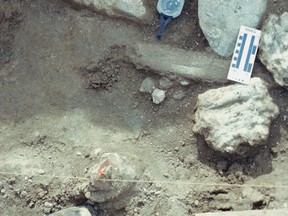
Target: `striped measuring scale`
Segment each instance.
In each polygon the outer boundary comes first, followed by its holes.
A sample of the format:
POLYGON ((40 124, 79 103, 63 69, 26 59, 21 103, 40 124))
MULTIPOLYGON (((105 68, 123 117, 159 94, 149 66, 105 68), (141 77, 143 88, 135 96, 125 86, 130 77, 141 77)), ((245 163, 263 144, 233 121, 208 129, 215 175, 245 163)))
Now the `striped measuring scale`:
POLYGON ((159 29, 157 33, 157 39, 159 40, 161 39, 165 29, 169 22, 171 22, 174 18, 178 17, 181 13, 184 5, 184 0, 158 0, 157 7, 157 11, 159 12, 160 16, 160 22, 159 29))
POLYGON ((256 29, 247 27, 245 26, 241 26, 238 36, 231 63, 227 78, 227 79, 238 82, 246 84, 248 84, 250 80, 255 60, 257 52, 261 34, 261 31, 256 29))

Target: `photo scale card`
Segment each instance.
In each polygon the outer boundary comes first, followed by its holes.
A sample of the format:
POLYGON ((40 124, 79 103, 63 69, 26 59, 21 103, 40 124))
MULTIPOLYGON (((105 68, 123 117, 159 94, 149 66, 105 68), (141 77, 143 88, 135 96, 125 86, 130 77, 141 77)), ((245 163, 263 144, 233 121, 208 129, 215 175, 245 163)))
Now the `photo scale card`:
POLYGON ((247 27, 245 26, 241 26, 238 36, 231 63, 228 74, 227 79, 238 82, 246 84, 248 84, 251 77, 252 72, 257 52, 261 34, 261 31, 256 29, 247 27))

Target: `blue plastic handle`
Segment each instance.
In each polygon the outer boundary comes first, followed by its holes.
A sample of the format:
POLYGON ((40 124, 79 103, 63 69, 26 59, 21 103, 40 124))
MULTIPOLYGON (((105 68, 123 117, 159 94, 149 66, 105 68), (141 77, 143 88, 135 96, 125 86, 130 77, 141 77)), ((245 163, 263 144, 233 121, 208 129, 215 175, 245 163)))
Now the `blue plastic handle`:
POLYGON ((157 33, 157 39, 160 40, 161 40, 163 34, 165 29, 169 22, 170 22, 174 19, 172 18, 174 17, 165 15, 162 13, 160 15, 160 22, 159 29, 157 33))

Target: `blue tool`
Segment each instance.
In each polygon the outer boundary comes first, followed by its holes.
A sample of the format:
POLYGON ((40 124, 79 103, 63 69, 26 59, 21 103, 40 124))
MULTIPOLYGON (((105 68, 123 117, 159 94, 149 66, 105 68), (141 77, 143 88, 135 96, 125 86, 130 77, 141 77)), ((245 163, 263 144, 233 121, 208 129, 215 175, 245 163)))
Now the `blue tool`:
POLYGON ((171 22, 173 19, 174 18, 178 17, 181 13, 184 5, 184 0, 158 0, 157 7, 157 9, 160 15, 160 22, 159 29, 157 33, 157 38, 159 41, 162 37, 164 31, 169 22, 171 22))

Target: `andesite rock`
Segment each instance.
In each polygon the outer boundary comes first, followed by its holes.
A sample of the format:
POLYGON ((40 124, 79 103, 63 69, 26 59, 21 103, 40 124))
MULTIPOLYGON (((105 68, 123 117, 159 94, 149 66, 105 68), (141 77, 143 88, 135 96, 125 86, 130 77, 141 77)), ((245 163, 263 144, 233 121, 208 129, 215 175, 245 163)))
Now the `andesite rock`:
POLYGON ((94 203, 98 203, 105 208, 116 209, 120 209, 124 207, 131 198, 130 196, 133 194, 133 189, 134 183, 129 181, 116 181, 119 180, 126 180, 124 179, 132 180, 137 179, 137 175, 136 168, 133 167, 125 157, 123 157, 115 153, 106 153, 102 155, 99 165, 97 164, 89 170, 88 174, 90 178, 90 181, 83 185, 82 191, 87 199, 94 203), (121 196, 125 193, 125 197, 121 196))
POLYGON ((247 155, 251 149, 251 147, 257 147, 263 145, 268 138, 270 125, 271 121, 277 117, 279 113, 279 109, 273 102, 269 94, 265 83, 259 78, 251 78, 249 85, 237 84, 232 85, 216 89, 209 90, 198 96, 197 106, 197 110, 195 113, 195 124, 193 128, 194 132, 203 136, 209 146, 215 150, 223 153, 243 155, 247 155))
POLYGON ((208 41, 211 48, 218 54, 222 56, 228 56, 232 55, 239 30, 241 25, 253 28, 257 27, 266 9, 267 0, 228 0, 198 0, 198 14, 200 26, 205 36, 208 41))
POLYGON ((279 16, 272 14, 265 22, 262 29, 262 33, 261 40, 259 46, 259 57, 261 61, 266 67, 273 75, 275 81, 281 86, 288 87, 288 13, 286 12, 279 16))

